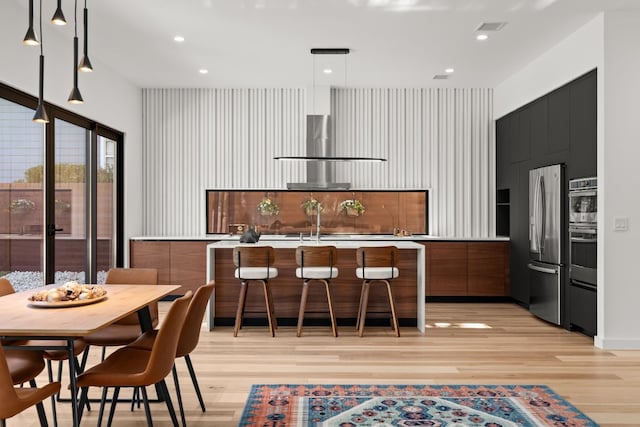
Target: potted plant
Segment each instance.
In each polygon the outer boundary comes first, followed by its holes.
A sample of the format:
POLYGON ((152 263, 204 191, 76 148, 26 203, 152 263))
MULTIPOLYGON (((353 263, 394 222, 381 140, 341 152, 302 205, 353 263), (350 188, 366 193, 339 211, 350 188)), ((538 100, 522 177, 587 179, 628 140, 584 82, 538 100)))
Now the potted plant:
POLYGON ((19 214, 25 213, 29 211, 33 211, 35 208, 35 204, 33 201, 26 199, 15 199, 10 202, 9 209, 12 213, 21 213, 19 214))
POLYGON ((279 212, 279 208, 277 204, 270 198, 264 198, 258 203, 257 209, 260 215, 265 216, 276 216, 279 212))
POLYGON ((324 209, 321 205, 319 201, 313 198, 311 198, 306 200, 301 204, 301 208, 305 211, 306 215, 310 216, 317 215, 319 206, 320 210, 321 213, 324 209))
POLYGON ((344 213, 348 216, 353 217, 357 217, 365 212, 365 207, 359 200, 355 199, 349 199, 342 201, 339 205, 339 210, 344 213))

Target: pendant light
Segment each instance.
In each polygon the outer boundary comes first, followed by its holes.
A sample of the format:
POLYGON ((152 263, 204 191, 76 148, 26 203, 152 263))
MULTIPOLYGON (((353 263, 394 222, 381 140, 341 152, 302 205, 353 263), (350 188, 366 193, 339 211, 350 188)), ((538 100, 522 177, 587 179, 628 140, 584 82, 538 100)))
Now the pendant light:
POLYGON ((38 40, 33 27, 33 8, 34 0, 29 0, 29 26, 23 41, 24 44, 32 46, 36 46, 41 43, 38 40))
POLYGON ((64 15, 62 10, 61 3, 62 0, 58 0, 57 3, 57 7, 51 20, 51 22, 55 25, 57 25, 62 26, 67 24, 67 22, 64 15))
MULTIPOLYGON (((34 115, 32 121, 38 123, 49 123, 49 119, 44 106, 43 96, 44 76, 44 63, 43 46, 41 41, 40 44, 39 71, 39 94, 38 105, 34 115)), ((42 0, 40 0, 40 12, 39 21, 40 33, 42 37, 42 0)), ((32 6, 33 0, 30 0, 30 14, 32 19, 32 6)))
POLYGON ((75 25, 74 34, 74 48, 73 71, 73 81, 74 79, 73 88, 68 98, 68 102, 74 104, 83 104, 83 99, 80 92, 78 88, 78 48, 77 25, 77 0, 74 0, 74 27, 75 25))
POLYGON ((88 10, 86 4, 86 0, 85 0, 84 13, 84 54, 79 66, 80 71, 87 72, 92 72, 93 68, 88 55, 88 10))

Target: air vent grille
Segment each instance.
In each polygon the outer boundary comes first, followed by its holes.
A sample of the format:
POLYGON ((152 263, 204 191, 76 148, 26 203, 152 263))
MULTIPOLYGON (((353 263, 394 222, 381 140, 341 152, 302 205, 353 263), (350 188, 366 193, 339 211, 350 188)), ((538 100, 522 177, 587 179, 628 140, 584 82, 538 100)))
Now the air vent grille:
POLYGON ((499 31, 508 23, 504 22, 486 22, 480 24, 476 31, 499 31))
POLYGON ((443 74, 437 74, 433 76, 434 81, 435 80, 445 80, 449 79, 449 75, 443 74))

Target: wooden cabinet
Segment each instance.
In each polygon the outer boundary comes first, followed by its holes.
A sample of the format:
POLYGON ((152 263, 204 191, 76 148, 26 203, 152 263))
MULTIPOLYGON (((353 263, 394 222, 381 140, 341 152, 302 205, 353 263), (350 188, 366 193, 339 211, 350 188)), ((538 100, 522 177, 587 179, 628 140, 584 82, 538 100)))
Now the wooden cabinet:
POLYGON ((159 276, 159 284, 181 285, 181 288, 175 291, 175 295, 182 295, 189 290, 194 291, 206 282, 206 247, 211 241, 174 241, 164 240, 160 241, 148 240, 136 240, 130 242, 130 267, 157 268, 159 276))
POLYGON ((509 242, 434 242, 425 244, 426 248, 427 278, 427 296, 509 296, 509 242))

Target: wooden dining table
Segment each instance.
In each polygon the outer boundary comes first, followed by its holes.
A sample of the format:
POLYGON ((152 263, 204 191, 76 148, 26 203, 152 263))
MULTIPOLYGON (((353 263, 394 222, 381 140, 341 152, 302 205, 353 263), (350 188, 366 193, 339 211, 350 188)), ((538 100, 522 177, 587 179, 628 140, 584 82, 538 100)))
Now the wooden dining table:
MULTIPOLYGON (((92 304, 62 307, 53 303, 49 306, 38 306, 31 303, 28 298, 38 291, 61 286, 54 285, 20 292, 0 297, 0 338, 5 341, 20 340, 46 340, 57 339, 66 341, 65 347, 46 347, 46 349, 65 349, 68 353, 73 422, 74 427, 79 426, 77 387, 76 380, 77 373, 74 361, 74 339, 93 333, 137 311, 139 317, 142 331, 147 331, 153 328, 149 311, 147 305, 164 297, 180 287, 173 285, 133 285, 119 284, 117 285, 102 285, 106 291, 106 298, 92 304)), ((45 349, 37 346, 29 346, 28 349, 45 349)))

